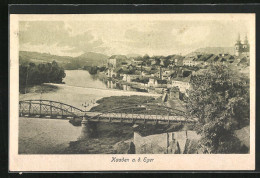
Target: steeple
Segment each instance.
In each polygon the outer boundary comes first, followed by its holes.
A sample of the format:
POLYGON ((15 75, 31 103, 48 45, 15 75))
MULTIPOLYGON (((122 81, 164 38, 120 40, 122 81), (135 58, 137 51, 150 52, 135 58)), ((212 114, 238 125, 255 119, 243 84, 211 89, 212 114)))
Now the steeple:
POLYGON ((240 34, 238 32, 238 35, 237 40, 235 45, 241 46, 239 45, 241 45, 240 34))
POLYGON ((242 47, 243 46, 240 39, 240 34, 238 34, 237 43, 236 41, 235 48, 235 54, 236 56, 240 56, 242 47))
POLYGON ((245 37, 244 44, 248 44, 248 39, 246 34, 245 37))
POLYGON ((240 33, 238 33, 237 44, 240 44, 241 42, 240 37, 240 33))

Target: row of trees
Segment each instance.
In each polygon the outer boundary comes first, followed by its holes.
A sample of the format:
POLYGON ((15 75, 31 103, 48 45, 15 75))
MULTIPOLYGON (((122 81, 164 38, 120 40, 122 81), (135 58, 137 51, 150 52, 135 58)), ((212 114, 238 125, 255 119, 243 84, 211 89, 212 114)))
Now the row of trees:
MULTIPOLYGON (((164 58, 164 60, 162 66, 167 67, 169 66, 170 62, 170 58, 167 58, 163 56, 154 56, 151 58, 155 60, 155 65, 159 65, 157 66, 161 65, 161 59, 164 58)), ((140 56, 133 58, 138 61, 142 61, 142 65, 145 66, 150 66, 152 62, 150 59, 150 58, 147 54, 142 57, 140 56)))
POLYGON ((44 83, 62 83, 62 80, 66 75, 63 68, 58 65, 57 62, 53 61, 52 63, 39 64, 37 65, 34 63, 24 64, 20 64, 19 69, 19 81, 20 89, 28 86, 37 85, 44 83))
POLYGON ((187 106, 191 116, 200 119, 196 127, 197 132, 202 136, 200 143, 201 149, 206 153, 239 153, 243 152, 240 142, 234 134, 234 131, 241 128, 249 125, 249 115, 250 111, 249 102, 249 79, 238 72, 222 65, 218 66, 212 66, 202 75, 192 77, 191 82, 192 90, 189 91, 189 96, 187 99, 187 106))
POLYGON ((101 67, 97 66, 84 66, 83 69, 88 71, 91 75, 94 75, 98 73, 98 72, 102 72, 106 70, 106 67, 104 66, 101 67))

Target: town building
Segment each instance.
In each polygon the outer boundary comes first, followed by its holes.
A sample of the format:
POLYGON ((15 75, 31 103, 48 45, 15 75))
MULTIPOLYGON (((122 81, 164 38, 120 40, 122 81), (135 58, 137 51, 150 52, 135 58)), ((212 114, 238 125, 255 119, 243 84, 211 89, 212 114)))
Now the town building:
POLYGON ((111 56, 111 57, 107 59, 107 67, 110 68, 116 68, 122 65, 122 62, 126 62, 128 60, 126 60, 127 58, 125 56, 121 55, 115 55, 111 56))
POLYGON ((154 75, 160 79, 162 79, 162 70, 164 70, 160 67, 159 69, 154 75))
POLYGON ((139 78, 141 76, 139 75, 135 75, 123 74, 123 79, 122 80, 127 82, 131 82, 135 79, 139 78))
POLYGON ((197 62, 193 60, 196 58, 192 57, 186 57, 183 61, 183 65, 186 66, 196 66, 197 64, 197 62))
POLYGON ((172 87, 169 91, 169 99, 179 99, 180 97, 180 91, 178 87, 172 87))
POLYGON ((144 61, 135 60, 131 63, 135 66, 142 66, 143 62, 144 61))
POLYGON ((171 75, 173 72, 169 70, 165 70, 162 74, 162 80, 170 80, 171 76, 171 75))
POLYGON ((116 67, 118 63, 117 64, 117 59, 113 58, 109 58, 107 61, 107 67, 112 68, 116 68, 116 67))
POLYGON ((163 66, 164 66, 164 62, 168 59, 164 58, 161 58, 160 61, 160 65, 163 66))
POLYGON ((180 58, 174 58, 174 64, 177 66, 183 66, 183 58, 182 57, 180 58))
POLYGON ((190 87, 190 83, 191 75, 187 77, 177 77, 173 79, 172 80, 172 87, 176 87, 179 88, 180 92, 185 93, 186 93, 186 89, 187 91, 190 87))
POLYGON ((106 73, 107 77, 109 77, 113 78, 117 76, 117 74, 114 70, 109 68, 106 73))
POLYGON ((166 89, 167 85, 167 81, 165 80, 163 80, 157 77, 151 77, 149 78, 148 87, 165 87, 166 89))
POLYGON ((131 76, 126 74, 123 74, 123 79, 122 80, 127 82, 131 82, 132 80, 131 81, 131 76))

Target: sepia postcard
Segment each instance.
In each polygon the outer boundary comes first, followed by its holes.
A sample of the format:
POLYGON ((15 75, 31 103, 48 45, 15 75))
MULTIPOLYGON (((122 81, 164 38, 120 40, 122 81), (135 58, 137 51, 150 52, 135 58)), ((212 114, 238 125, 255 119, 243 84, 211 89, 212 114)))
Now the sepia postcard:
POLYGON ((10 83, 9 153, 9 171, 124 171, 179 170, 255 170, 255 14, 232 13, 206 14, 58 14, 60 15, 10 14, 10 63, 9 67, 10 83))

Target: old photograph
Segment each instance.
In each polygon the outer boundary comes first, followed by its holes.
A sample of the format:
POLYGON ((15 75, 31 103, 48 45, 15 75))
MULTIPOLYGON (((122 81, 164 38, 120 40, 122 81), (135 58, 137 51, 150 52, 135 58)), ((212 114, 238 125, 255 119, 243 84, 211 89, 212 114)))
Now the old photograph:
MULTIPOLYGON (((22 156, 37 155, 110 155, 110 162, 127 162, 128 157, 116 155, 152 155, 175 154, 204 155, 232 155, 236 154, 247 155, 254 153, 252 131, 255 118, 252 114, 254 107, 250 105, 254 89, 253 81, 255 53, 254 24, 254 14, 206 14, 194 15, 188 14, 176 15, 134 14, 93 15, 56 15, 49 18, 43 15, 19 15, 13 35, 16 39, 17 48, 10 47, 10 53, 16 51, 17 63, 10 58, 11 67, 16 64, 17 78, 17 88, 13 94, 18 96, 17 105, 19 109, 17 119, 17 154, 22 156)), ((143 162, 152 162, 156 160, 148 157, 142 158, 143 162)))

